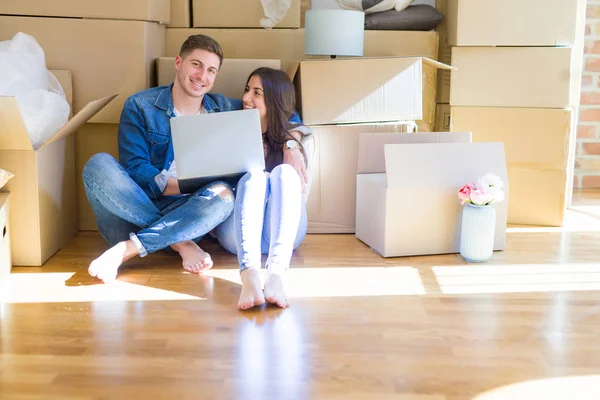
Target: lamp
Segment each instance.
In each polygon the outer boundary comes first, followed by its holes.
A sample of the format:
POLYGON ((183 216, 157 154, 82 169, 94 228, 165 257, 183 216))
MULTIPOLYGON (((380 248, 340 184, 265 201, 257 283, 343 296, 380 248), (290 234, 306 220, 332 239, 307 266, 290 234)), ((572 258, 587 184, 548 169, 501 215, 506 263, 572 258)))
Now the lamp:
POLYGON ((305 55, 327 55, 336 58, 336 56, 363 56, 364 32, 364 12, 360 11, 326 9, 306 10, 305 21, 305 55))

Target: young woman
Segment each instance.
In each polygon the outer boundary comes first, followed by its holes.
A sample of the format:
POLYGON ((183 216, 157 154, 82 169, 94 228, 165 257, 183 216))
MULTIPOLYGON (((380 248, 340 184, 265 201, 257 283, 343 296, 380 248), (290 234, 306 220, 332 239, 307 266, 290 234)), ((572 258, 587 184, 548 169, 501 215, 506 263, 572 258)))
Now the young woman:
POLYGON ((225 249, 238 256, 243 287, 238 303, 238 309, 248 309, 269 302, 283 308, 289 307, 284 288, 283 277, 289 267, 293 250, 302 242, 306 234, 307 222, 305 202, 310 189, 310 161, 314 147, 312 133, 307 126, 290 124, 290 119, 295 109, 295 97, 293 85, 284 71, 268 68, 257 68, 249 77, 242 100, 244 109, 259 109, 265 154, 266 171, 251 171, 240 180, 236 188, 236 200, 233 214, 215 230, 217 239, 225 249), (269 254, 266 263, 267 275, 263 291, 259 273, 262 254, 269 254))

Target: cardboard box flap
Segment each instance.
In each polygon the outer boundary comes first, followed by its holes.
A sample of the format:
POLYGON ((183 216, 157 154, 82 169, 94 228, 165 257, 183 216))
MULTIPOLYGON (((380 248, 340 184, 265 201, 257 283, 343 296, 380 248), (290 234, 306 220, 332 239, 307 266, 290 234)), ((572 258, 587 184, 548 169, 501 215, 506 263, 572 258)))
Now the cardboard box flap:
MULTIPOLYGON (((379 56, 377 57, 338 57, 334 59, 328 58, 305 59, 299 62, 300 64, 305 63, 315 63, 338 62, 364 60, 398 59, 407 60, 414 63, 420 61, 425 64, 430 65, 435 68, 439 69, 452 70, 456 70, 456 68, 438 61, 426 57, 416 56, 379 56)), ((291 72, 290 69, 293 65, 288 66, 288 71, 291 72)), ((292 63, 298 63, 297 61, 292 63)), ((296 67, 294 71, 298 68, 296 67)))
POLYGON ((26 129, 16 97, 10 96, 0 96, 0 149, 7 150, 32 150, 32 144, 26 129))
POLYGON ((357 173, 361 174, 376 173, 382 173, 386 172, 386 168, 384 152, 384 146, 388 144, 434 143, 449 143, 453 142, 464 143, 470 143, 472 137, 471 132, 422 132, 418 133, 361 133, 359 140, 359 147, 357 173))
POLYGON ((387 188, 409 188, 417 190, 425 185, 439 187, 455 187, 457 192, 466 182, 461 181, 470 176, 469 180, 474 181, 487 173, 492 173, 498 176, 503 182, 507 184, 507 171, 505 159, 504 144, 500 143, 488 142, 484 143, 443 143, 411 144, 384 144, 387 182, 387 188), (407 164, 416 168, 406 168, 407 164))
POLYGON ((118 94, 114 94, 109 96, 96 100, 90 102, 79 112, 62 128, 52 137, 40 147, 40 149, 52 143, 73 133, 93 116, 97 113, 113 100, 118 94))
POLYGON ((423 63, 431 66, 438 69, 447 70, 455 70, 458 68, 443 63, 438 61, 433 60, 425 57, 421 57, 423 63))
POLYGON ((300 62, 298 61, 293 61, 289 63, 287 68, 286 71, 287 74, 290 79, 293 80, 300 66, 300 62))

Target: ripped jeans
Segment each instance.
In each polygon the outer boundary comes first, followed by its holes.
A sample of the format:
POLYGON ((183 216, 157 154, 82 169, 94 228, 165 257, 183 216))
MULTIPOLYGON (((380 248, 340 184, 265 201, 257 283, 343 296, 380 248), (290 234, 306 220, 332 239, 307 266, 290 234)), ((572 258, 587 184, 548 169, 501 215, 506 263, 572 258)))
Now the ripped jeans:
POLYGON ((83 171, 84 186, 89 203, 95 215, 99 232, 112 247, 120 241, 131 239, 142 257, 180 242, 191 240, 197 242, 206 234, 225 220, 233 212, 234 204, 230 186, 223 182, 214 182, 189 195, 165 196, 152 201, 113 157, 105 153, 97 153, 87 162, 83 171), (229 196, 220 196, 214 191, 220 184, 229 190, 229 196))

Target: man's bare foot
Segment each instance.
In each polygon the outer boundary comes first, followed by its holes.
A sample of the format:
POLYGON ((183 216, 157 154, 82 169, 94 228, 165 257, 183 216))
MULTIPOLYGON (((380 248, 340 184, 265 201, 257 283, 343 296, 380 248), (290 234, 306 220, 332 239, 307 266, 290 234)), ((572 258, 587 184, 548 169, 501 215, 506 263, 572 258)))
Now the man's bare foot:
POLYGON ((185 270, 191 273, 198 274, 212 268, 213 262, 209 254, 203 250, 194 242, 190 240, 190 241, 181 242, 171 246, 174 250, 178 252, 182 258, 182 265, 185 270))
POLYGON ((120 242, 105 252, 99 257, 91 262, 88 268, 88 272, 90 275, 99 279, 106 283, 116 280, 118 270, 122 263, 139 254, 137 249, 131 240, 130 240, 120 242))
POLYGON ((265 299, 261 287, 262 287, 260 277, 259 270, 255 268, 247 268, 241 272, 242 290, 237 304, 238 309, 245 310, 265 303, 265 299))
POLYGON ((267 302, 274 304, 282 308, 286 308, 290 306, 286 295, 284 289, 284 285, 282 275, 278 273, 274 273, 268 272, 267 277, 265 282, 264 295, 267 302))

